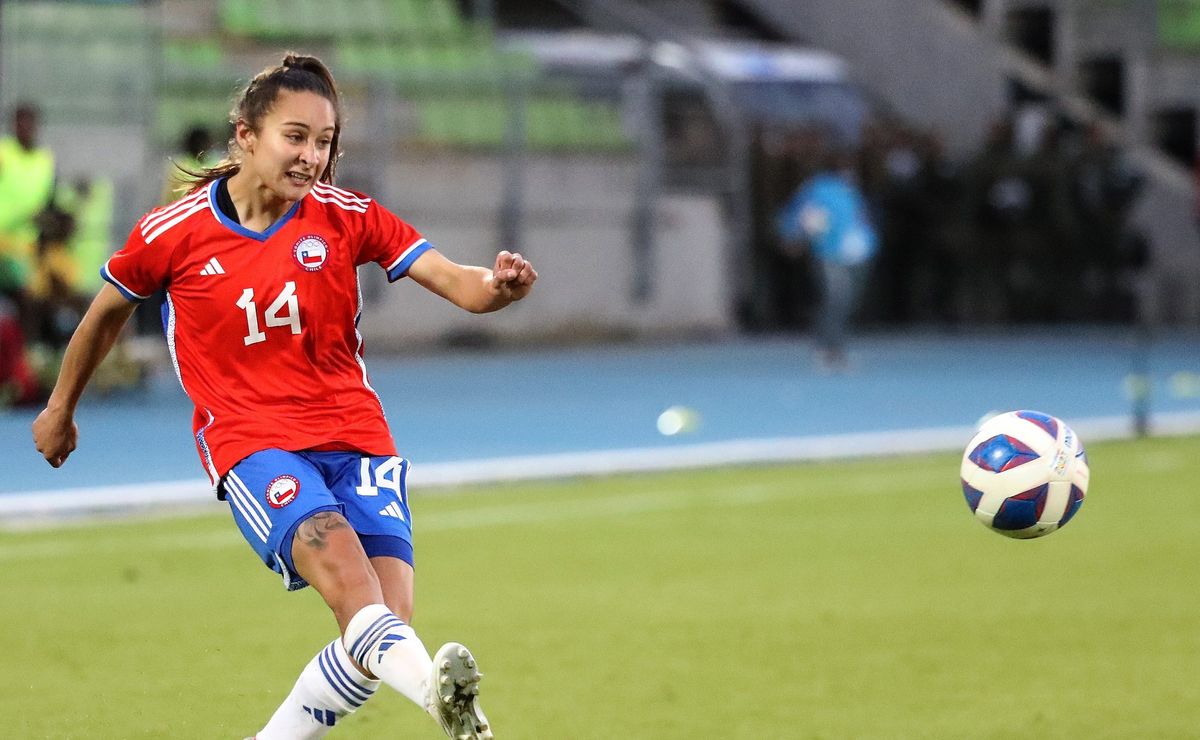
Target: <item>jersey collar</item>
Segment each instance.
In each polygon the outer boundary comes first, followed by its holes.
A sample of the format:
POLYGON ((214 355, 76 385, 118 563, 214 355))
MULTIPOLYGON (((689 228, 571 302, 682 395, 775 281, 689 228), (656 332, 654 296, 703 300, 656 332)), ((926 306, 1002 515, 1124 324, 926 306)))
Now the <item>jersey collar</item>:
POLYGON ((230 230, 240 235, 264 242, 283 227, 292 218, 299 208, 302 199, 295 202, 287 212, 263 232, 254 231, 231 219, 223 213, 217 203, 216 196, 218 186, 227 178, 220 178, 213 182, 209 190, 208 196, 210 208, 220 222, 230 230))

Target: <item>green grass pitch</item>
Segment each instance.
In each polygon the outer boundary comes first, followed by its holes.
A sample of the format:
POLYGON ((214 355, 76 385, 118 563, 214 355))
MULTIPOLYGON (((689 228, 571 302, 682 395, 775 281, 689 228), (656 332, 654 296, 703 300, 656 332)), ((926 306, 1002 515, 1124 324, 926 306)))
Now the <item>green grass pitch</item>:
MULTIPOLYGON (((1170 439, 1096 445, 1089 448, 1094 482, 1080 514, 1062 531, 1040 540, 1016 542, 989 532, 972 519, 959 491, 955 454, 792 466, 721 469, 470 489, 447 495, 412 494, 417 527, 417 628, 430 650, 452 638, 472 646, 484 670, 483 703, 500 740, 606 738, 1064 738, 1200 738, 1200 608, 1196 556, 1200 533, 1200 439, 1170 439)), ((315 592, 286 593, 241 540, 223 508, 208 516, 0 533, 0 714, 5 738, 241 738, 259 729, 310 657, 334 635, 335 625, 315 592)), ((441 736, 430 719, 384 688, 332 736, 431 738, 441 736)))

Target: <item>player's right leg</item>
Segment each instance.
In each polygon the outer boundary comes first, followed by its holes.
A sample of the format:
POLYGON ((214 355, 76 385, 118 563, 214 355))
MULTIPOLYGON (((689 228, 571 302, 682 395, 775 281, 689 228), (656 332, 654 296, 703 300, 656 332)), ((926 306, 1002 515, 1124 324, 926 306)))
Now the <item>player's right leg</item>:
POLYGON ((322 737, 340 721, 360 707, 375 693, 380 681, 365 676, 347 656, 339 638, 334 640, 320 651, 302 671, 291 691, 277 709, 263 729, 256 735, 255 740, 311 740, 322 737))
MULTIPOLYGON (((306 576, 320 581, 318 588, 329 601, 341 599, 340 610, 347 622, 353 615, 354 606, 382 598, 378 582, 353 534, 339 531, 336 521, 345 521, 319 470, 302 455, 271 448, 251 455, 235 465, 222 481, 222 492, 242 533, 266 566, 281 574, 289 591, 307 586, 306 576), (295 556, 304 554, 291 543, 303 539, 310 547, 323 540, 322 546, 339 567, 298 569, 295 556), (355 552, 361 561, 359 572, 354 571, 355 552), (329 538, 327 530, 340 533, 329 538)), ((375 691, 380 681, 362 671, 349 657, 339 638, 321 650, 302 671, 293 688, 257 736, 258 740, 304 740, 323 737, 336 723, 362 705, 375 691)))

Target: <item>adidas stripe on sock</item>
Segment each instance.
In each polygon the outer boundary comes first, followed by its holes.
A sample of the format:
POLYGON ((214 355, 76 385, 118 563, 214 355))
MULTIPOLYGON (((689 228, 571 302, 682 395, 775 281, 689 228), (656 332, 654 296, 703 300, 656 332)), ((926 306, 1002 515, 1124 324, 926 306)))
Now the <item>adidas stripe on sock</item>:
POLYGON ((426 649, 414 630, 382 604, 374 604, 363 608, 350 620, 343 637, 343 643, 350 656, 368 671, 424 709, 429 678, 432 672, 432 661, 426 649))
POLYGON ((373 695, 380 682, 363 675, 351 661, 340 640, 334 640, 317 654, 303 670, 292 690, 263 729, 256 736, 256 740, 306 740, 323 737, 337 722, 357 709, 373 695))

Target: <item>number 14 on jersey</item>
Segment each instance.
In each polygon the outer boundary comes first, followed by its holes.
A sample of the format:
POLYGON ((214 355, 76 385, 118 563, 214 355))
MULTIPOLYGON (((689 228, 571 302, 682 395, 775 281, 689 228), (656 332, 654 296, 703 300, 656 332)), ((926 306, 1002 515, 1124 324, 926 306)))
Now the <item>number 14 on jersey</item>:
MULTIPOLYGON (((301 334, 301 324, 294 281, 288 281, 282 290, 266 309, 263 318, 266 327, 290 327, 292 335, 301 334)), ((267 335, 260 327, 253 288, 245 288, 236 305, 245 310, 249 333, 242 339, 247 346, 266 341, 267 335)))

